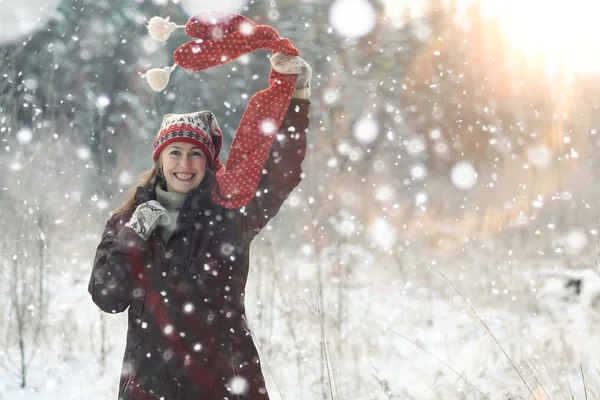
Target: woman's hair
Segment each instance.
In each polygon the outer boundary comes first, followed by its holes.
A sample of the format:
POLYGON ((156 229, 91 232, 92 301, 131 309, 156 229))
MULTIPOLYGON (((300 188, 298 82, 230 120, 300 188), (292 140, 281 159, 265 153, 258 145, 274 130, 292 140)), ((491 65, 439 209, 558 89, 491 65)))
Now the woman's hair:
POLYGON ((137 187, 141 186, 147 188, 151 183, 155 181, 160 174, 160 162, 161 161, 157 160, 152 168, 144 172, 140 175, 138 183, 125 192, 124 197, 125 199, 123 204, 118 208, 114 212, 114 214, 123 214, 123 215, 134 212, 135 207, 135 198, 137 187))

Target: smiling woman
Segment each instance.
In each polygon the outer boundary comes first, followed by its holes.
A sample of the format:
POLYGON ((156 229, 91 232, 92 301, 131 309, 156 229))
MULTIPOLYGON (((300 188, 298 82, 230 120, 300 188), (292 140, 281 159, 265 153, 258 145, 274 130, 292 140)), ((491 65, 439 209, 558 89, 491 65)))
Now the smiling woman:
POLYGON ((181 142, 175 142, 167 147, 160 155, 160 170, 166 182, 168 191, 183 193, 187 194, 199 186, 206 173, 207 159, 199 147, 189 143, 181 142))
POLYGON ((552 1, 542 0, 481 0, 490 17, 496 19, 515 50, 519 50, 534 58, 541 60, 551 66, 559 65, 578 72, 600 72, 600 43, 595 39, 597 28, 597 17, 600 12, 600 2, 587 0, 556 0, 552 1))
MULTIPOLYGON (((220 160, 222 133, 214 114, 209 111, 165 115, 152 146, 153 166, 127 196, 124 205, 108 220, 96 253, 88 290, 100 309, 109 313, 128 311, 128 330, 118 398, 122 400, 162 399, 179 400, 207 399, 269 400, 257 348, 250 334, 245 312, 245 288, 250 266, 250 245, 254 238, 278 212, 283 203, 304 176, 301 165, 306 154, 311 68, 288 39, 281 38, 273 27, 256 24, 242 15, 217 11, 205 11, 194 15, 185 26, 187 35, 193 39, 174 52, 176 65, 190 71, 200 71, 226 63, 255 50, 272 49, 269 87, 252 96, 236 130, 225 165, 220 160)), ((163 42, 171 31, 169 19, 154 17, 147 28, 163 42)))

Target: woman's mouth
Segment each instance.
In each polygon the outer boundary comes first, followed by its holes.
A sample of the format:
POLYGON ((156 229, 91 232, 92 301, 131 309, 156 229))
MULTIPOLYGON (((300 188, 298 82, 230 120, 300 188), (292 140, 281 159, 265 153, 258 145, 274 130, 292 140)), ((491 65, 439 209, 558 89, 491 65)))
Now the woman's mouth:
POLYGON ((173 175, 180 181, 184 182, 188 182, 192 181, 196 174, 188 173, 174 173, 173 175))

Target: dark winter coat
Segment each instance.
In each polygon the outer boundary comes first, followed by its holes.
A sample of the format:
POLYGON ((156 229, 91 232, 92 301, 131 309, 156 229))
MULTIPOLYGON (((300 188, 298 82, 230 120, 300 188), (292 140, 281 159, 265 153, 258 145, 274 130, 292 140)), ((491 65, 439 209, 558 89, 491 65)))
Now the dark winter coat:
MULTIPOLYGON (((180 212, 175 232, 165 244, 156 230, 146 242, 125 225, 131 215, 114 215, 108 222, 97 250, 89 287, 94 302, 105 312, 116 313, 128 310, 128 327, 126 347, 119 389, 119 400, 159 399, 176 400, 268 399, 258 354, 245 321, 244 295, 249 265, 249 250, 252 239, 278 211, 283 202, 301 180, 301 165, 306 149, 309 101, 293 99, 272 147, 255 197, 243 208, 230 210, 212 203, 209 188, 212 175, 207 175, 198 189, 189 194, 180 212), (246 388, 240 395, 231 393, 231 389, 246 388)), ((155 191, 153 185, 148 188, 138 187, 136 194, 136 205, 155 198, 155 191)))

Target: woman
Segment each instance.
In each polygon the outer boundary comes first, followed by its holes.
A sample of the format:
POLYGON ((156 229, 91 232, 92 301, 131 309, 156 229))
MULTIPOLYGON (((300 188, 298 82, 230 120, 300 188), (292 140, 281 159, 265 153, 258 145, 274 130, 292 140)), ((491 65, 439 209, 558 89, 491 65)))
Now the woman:
POLYGON ((127 341, 118 398, 123 400, 152 399, 179 400, 216 399, 268 399, 257 351, 245 321, 244 293, 249 264, 249 250, 252 239, 278 211, 283 202, 301 180, 301 165, 306 149, 311 70, 306 62, 297 56, 277 53, 270 59, 275 74, 286 74, 293 70, 297 74, 287 109, 277 132, 277 139, 269 141, 269 151, 257 157, 257 146, 243 146, 246 129, 238 129, 225 167, 220 162, 221 132, 212 112, 204 111, 187 114, 168 114, 164 118, 153 146, 154 167, 148 171, 122 207, 108 221, 96 254, 89 287, 90 294, 100 309, 109 313, 128 311, 127 341), (254 178, 244 176, 245 171, 258 170, 258 185, 248 185, 254 178), (252 196, 240 203, 235 197, 249 189, 252 196), (241 161, 228 170, 233 151, 241 161), (256 159, 265 161, 255 169, 256 159))

